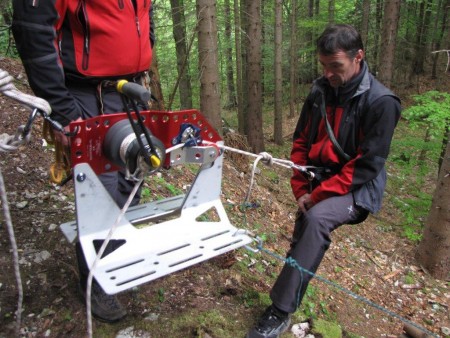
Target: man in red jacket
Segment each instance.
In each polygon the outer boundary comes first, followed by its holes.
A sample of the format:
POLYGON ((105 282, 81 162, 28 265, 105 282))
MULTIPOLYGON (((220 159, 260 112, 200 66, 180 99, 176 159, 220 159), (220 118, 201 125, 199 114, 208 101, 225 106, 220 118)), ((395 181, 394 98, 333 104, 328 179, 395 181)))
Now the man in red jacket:
MULTIPOLYGON (((125 111, 120 94, 108 84, 115 80, 125 79, 131 82, 141 82, 150 66, 152 58, 153 33, 151 0, 111 1, 65 0, 32 1, 14 0, 12 5, 14 10, 12 27, 16 45, 26 71, 30 85, 35 95, 48 101, 52 109, 51 117, 67 129, 70 122, 100 115, 125 111)), ((114 322, 125 316, 126 312, 115 296, 107 295, 94 279, 92 290, 92 312, 95 317, 106 322, 114 322)), ((122 172, 109 172, 98 176, 100 180, 116 202, 120 208, 125 204, 135 183, 127 180, 122 172)), ((84 293, 89 272, 80 244, 77 243, 76 249, 80 275, 80 287, 84 293)), ((139 201, 139 192, 131 204, 135 206, 139 201)), ((59 138, 64 144, 69 141, 59 133, 59 138)))
POLYGON ((286 262, 270 293, 272 305, 267 308, 255 326, 247 333, 248 338, 277 337, 289 327, 291 314, 299 307, 313 273, 315 273, 326 251, 331 244, 330 233, 341 225, 362 222, 370 212, 375 214, 380 208, 386 181, 385 163, 395 127, 400 117, 401 108, 399 99, 371 75, 364 60, 364 50, 360 35, 352 26, 340 24, 327 27, 317 41, 318 58, 323 70, 323 76, 315 81, 311 91, 305 102, 294 133, 291 160, 297 165, 317 167, 315 179, 311 181, 299 171, 295 170, 291 180, 292 189, 298 205, 298 209, 291 247, 286 255, 311 273, 304 272, 286 262))

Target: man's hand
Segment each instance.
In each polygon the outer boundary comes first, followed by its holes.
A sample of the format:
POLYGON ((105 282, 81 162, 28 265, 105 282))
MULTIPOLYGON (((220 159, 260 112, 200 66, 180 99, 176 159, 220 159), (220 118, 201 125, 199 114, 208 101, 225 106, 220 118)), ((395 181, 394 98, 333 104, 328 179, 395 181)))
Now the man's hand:
POLYGON ((311 195, 309 194, 303 194, 297 201, 297 203, 302 213, 304 213, 313 206, 313 203, 311 199, 311 195))

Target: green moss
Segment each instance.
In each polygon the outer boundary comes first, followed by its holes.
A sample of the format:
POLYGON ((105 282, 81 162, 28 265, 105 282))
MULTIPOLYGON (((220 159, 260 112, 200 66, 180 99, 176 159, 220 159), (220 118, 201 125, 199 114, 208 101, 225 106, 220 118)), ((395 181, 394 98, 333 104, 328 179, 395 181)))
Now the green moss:
POLYGON ((330 322, 319 319, 313 322, 313 326, 312 331, 313 334, 321 334, 323 338, 342 338, 342 330, 340 326, 335 323, 330 322))

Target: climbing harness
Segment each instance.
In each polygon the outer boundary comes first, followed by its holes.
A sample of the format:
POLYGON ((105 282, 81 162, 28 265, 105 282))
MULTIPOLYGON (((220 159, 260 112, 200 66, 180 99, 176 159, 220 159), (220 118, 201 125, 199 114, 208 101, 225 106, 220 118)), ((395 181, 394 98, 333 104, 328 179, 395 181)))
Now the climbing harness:
MULTIPOLYGON (((90 314, 90 301, 92 280, 94 276, 106 293, 113 294, 169 274, 243 246, 254 252, 264 252, 305 273, 351 296, 434 337, 438 337, 420 326, 334 283, 303 268, 293 258, 284 258, 263 247, 263 240, 247 230, 234 227, 230 222, 220 198, 224 151, 231 151, 256 158, 253 165, 249 187, 244 204, 248 204, 258 162, 298 170, 310 180, 319 179, 321 175, 332 174, 323 168, 296 165, 291 161, 273 158, 269 153, 255 154, 225 146, 221 138, 197 109, 176 112, 140 111, 134 102, 148 99, 140 86, 124 81, 117 88, 124 96, 127 108, 129 102, 135 111, 99 116, 83 121, 72 122, 68 135, 72 137, 70 159, 75 190, 76 220, 62 224, 61 229, 68 240, 72 243, 77 236, 90 269, 86 299, 88 318, 88 334, 92 337, 92 320, 90 314), (128 207, 144 177, 159 170, 187 163, 199 164, 200 168, 194 181, 186 194, 128 207), (125 168, 128 178, 136 182, 135 186, 124 207, 120 210, 97 177, 101 173, 125 168), (215 211, 220 220, 201 220, 211 210, 215 211), (256 248, 249 245, 256 242, 256 248)), ((15 137, 1 135, 0 140, 0 151, 12 151, 29 141, 33 121, 39 114, 58 131, 64 130, 59 124, 50 119, 50 108, 45 101, 22 93, 11 84, 13 78, 0 69, 0 91, 33 109, 26 125, 20 127, 15 137)), ((19 303, 17 315, 19 329, 23 296, 16 248, 14 258, 16 275, 19 286, 19 303)), ((0 189, 6 224, 10 223, 5 190, 0 170, 0 189)), ((10 230, 11 246, 16 247, 14 236, 10 230)))

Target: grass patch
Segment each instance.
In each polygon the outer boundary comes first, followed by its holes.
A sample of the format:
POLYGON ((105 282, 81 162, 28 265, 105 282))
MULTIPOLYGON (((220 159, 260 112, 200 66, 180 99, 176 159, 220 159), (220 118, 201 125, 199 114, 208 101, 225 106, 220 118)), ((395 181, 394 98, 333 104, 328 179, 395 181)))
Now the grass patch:
POLYGON ((313 326, 312 333, 315 334, 319 335, 324 338, 342 338, 342 330, 340 326, 338 324, 331 322, 319 319, 313 322, 313 326))

